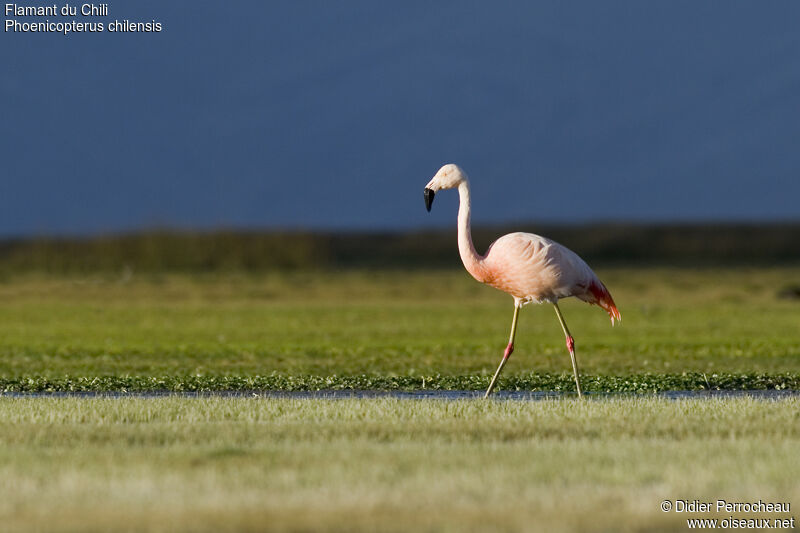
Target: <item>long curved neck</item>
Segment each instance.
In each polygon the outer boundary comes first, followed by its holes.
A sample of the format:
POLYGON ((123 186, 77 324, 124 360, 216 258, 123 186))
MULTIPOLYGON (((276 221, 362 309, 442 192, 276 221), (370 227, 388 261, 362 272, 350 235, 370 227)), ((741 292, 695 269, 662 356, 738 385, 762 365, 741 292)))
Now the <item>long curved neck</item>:
POLYGON ((471 209, 470 192, 468 182, 462 181, 458 188, 460 202, 458 214, 458 245, 461 258, 465 267, 470 273, 474 277, 480 281, 483 277, 483 257, 477 253, 473 243, 471 235, 470 214, 471 209))

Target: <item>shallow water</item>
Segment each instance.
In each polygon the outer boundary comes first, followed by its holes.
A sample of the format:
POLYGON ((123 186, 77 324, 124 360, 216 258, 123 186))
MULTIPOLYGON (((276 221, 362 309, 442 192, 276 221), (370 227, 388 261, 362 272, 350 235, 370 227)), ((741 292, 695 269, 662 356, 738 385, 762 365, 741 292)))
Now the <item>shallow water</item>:
MULTIPOLYGON (((485 391, 445 390, 400 391, 350 390, 321 390, 319 391, 225 391, 203 392, 68 392, 12 393, 0 393, 0 397, 29 398, 151 398, 174 397, 196 398, 219 397, 244 398, 324 399, 349 399, 390 398, 408 400, 420 400, 424 399, 447 400, 482 399, 485 391)), ((589 398, 650 397, 659 397, 669 399, 704 399, 749 397, 767 400, 774 400, 793 397, 800 397, 800 390, 753 390, 747 391, 725 390, 704 390, 700 391, 668 391, 657 393, 598 393, 588 392, 584 395, 589 398)), ((576 397, 575 393, 540 391, 495 391, 490 398, 497 400, 533 401, 546 399, 576 397)))

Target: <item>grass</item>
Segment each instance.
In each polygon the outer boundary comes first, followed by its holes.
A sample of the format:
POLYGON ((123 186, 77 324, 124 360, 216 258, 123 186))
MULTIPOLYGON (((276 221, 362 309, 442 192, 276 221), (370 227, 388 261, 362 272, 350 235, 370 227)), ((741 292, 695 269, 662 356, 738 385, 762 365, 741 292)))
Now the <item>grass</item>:
MULTIPOLYGON (((273 374, 266 376, 168 376, 164 377, 122 376, 45 378, 41 377, 0 378, 0 393, 110 392, 133 393, 160 392, 196 392, 200 393, 223 392, 357 390, 486 390, 490 380, 488 375, 456 375, 384 376, 376 375, 288 376, 273 374)), ((684 373, 679 374, 644 374, 621 376, 581 375, 582 388, 586 392, 615 393, 652 393, 668 391, 733 390, 800 390, 800 373, 768 374, 684 373)), ((499 378, 498 389, 522 391, 576 392, 573 374, 551 374, 532 373, 499 378)))
MULTIPOLYGON (((427 385, 448 388, 481 388, 495 368, 507 340, 512 308, 510 296, 479 284, 462 271, 378 272, 350 272, 201 276, 166 276, 9 277, 0 282, 0 386, 8 390, 28 390, 84 388, 143 389, 167 382, 165 389, 244 388, 248 379, 265 387, 294 388, 345 387, 357 384, 380 388, 415 387, 425 379, 427 385)), ((777 297, 783 288, 800 284, 800 268, 707 270, 675 269, 616 269, 599 272, 614 295, 624 317, 623 325, 611 328, 603 311, 570 298, 561 305, 576 341, 582 372, 596 381, 596 390, 631 390, 630 382, 644 383, 640 390, 656 390, 676 384, 693 388, 728 386, 735 388, 797 387, 800 346, 800 302, 777 297)), ((506 387, 556 388, 569 386, 570 364, 558 323, 550 306, 530 306, 522 310, 515 354, 504 372, 506 387)))
MULTIPOLYGON (((664 499, 798 502, 799 498, 800 397, 767 402, 744 398, 672 401, 649 396, 518 401, 299 400, 254 398, 42 398, 0 396, 0 522, 4 531, 629 531, 686 530, 685 518, 711 515, 664 513, 658 507, 664 499)), ((475 282, 461 271, 345 272, 241 275, 8 276, 0 280, 0 391, 232 390, 350 388, 412 388, 483 389, 494 370, 506 342, 512 310, 510 297, 475 282)), ((571 299, 561 305, 576 340, 586 390, 647 392, 668 389, 727 388, 800 388, 800 301, 778 297, 786 287, 800 286, 800 268, 709 270, 671 269, 615 269, 600 272, 624 315, 622 326, 611 328, 602 310, 571 299)), ((527 306, 522 312, 516 348, 499 387, 538 390, 572 390, 570 365, 557 320, 549 306, 527 306)))
POLYGON ((0 397, 0 520, 6 531, 260 531, 264 530, 319 531, 633 531, 684 530, 686 517, 709 517, 702 513, 664 513, 658 509, 663 499, 800 502, 800 463, 795 459, 800 442, 800 398, 766 401, 747 399, 671 401, 649 397, 579 401, 561 398, 534 402, 499 401, 297 400, 223 398, 97 399, 41 399, 0 397))

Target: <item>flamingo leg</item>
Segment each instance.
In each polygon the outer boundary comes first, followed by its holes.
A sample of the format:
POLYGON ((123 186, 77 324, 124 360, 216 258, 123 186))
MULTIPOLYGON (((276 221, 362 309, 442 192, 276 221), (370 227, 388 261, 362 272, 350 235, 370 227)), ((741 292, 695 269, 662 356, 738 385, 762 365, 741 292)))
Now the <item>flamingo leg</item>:
POLYGON ((521 305, 519 301, 515 301, 515 306, 510 335, 509 342, 506 348, 502 359, 491 381, 484 398, 488 398, 495 386, 497 380, 501 372, 512 352, 513 352, 515 335, 517 324, 518 316, 521 305))
POLYGON ((558 305, 554 302, 554 307, 566 338, 566 344, 570 354, 577 389, 578 397, 582 397, 582 392, 580 382, 580 376, 576 357, 574 340, 569 331, 565 321, 558 305))

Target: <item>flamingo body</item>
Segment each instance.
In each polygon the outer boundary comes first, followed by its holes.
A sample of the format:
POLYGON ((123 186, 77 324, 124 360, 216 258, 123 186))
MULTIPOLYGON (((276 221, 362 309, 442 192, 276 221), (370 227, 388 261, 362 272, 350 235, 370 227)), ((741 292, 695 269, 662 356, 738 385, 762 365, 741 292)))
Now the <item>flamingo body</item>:
POLYGON ((541 236, 529 233, 517 232, 502 236, 491 245, 482 259, 482 268, 470 272, 475 279, 509 294, 525 303, 555 303, 560 299, 573 296, 591 304, 599 305, 608 312, 613 325, 614 320, 620 320, 620 314, 608 290, 585 262, 575 253, 561 244, 541 236))

